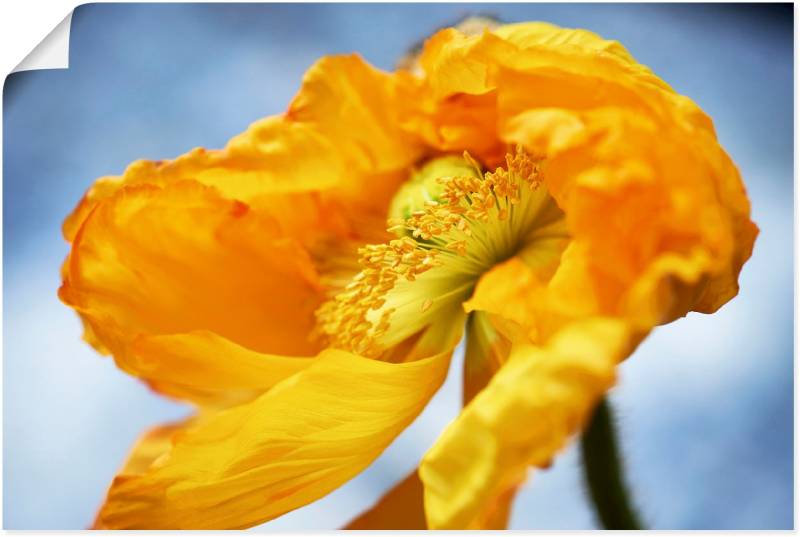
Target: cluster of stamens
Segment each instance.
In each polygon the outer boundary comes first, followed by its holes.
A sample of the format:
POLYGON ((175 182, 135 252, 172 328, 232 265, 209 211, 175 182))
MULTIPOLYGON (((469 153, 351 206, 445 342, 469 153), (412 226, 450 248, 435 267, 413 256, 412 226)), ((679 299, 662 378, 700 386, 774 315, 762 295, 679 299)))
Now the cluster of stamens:
POLYGON ((366 319, 371 310, 379 310, 384 306, 386 293, 393 289, 400 277, 412 282, 419 275, 436 266, 437 251, 420 249, 415 241, 405 236, 385 244, 367 245, 359 249, 359 263, 362 269, 341 292, 331 300, 324 303, 317 311, 318 329, 329 341, 332 346, 371 356, 379 352, 375 345, 375 338, 388 330, 390 318, 395 308, 384 308, 376 322, 366 319))
MULTIPOLYGON (((539 161, 517 148, 515 153, 506 157, 506 169, 498 168, 493 172, 482 174, 479 165, 465 152, 465 158, 475 166, 478 177, 464 176, 442 177, 437 180, 443 187, 438 199, 426 201, 421 209, 412 212, 407 219, 389 219, 388 230, 405 234, 385 244, 370 244, 359 249, 359 263, 361 270, 341 292, 321 306, 317 312, 317 330, 327 341, 329 345, 376 358, 384 349, 377 343, 390 327, 390 320, 396 309, 387 303, 387 295, 402 279, 412 283, 421 275, 437 267, 455 265, 453 258, 467 256, 477 225, 484 224, 494 217, 501 221, 507 219, 514 205, 519 203, 523 185, 535 190, 540 181, 539 161)), ((419 310, 422 314, 432 306, 434 297, 424 297, 419 310)), ((463 264, 459 268, 464 272, 478 271, 463 264)))

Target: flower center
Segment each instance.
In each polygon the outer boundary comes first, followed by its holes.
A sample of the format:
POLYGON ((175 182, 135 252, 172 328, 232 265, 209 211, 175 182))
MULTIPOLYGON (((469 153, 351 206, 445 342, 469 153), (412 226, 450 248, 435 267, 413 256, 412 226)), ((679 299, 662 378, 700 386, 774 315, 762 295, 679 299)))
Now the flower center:
POLYGON ((536 255, 537 237, 567 236, 563 214, 542 184, 541 159, 535 159, 518 149, 506 157, 506 167, 484 174, 479 164, 465 152, 464 157, 448 156, 433 159, 415 173, 398 191, 390 206, 389 230, 399 237, 384 244, 369 244, 359 250, 361 270, 340 293, 317 310, 317 329, 330 345, 364 355, 378 357, 393 346, 400 343, 468 299, 480 276, 497 264, 515 255, 525 258, 536 255))

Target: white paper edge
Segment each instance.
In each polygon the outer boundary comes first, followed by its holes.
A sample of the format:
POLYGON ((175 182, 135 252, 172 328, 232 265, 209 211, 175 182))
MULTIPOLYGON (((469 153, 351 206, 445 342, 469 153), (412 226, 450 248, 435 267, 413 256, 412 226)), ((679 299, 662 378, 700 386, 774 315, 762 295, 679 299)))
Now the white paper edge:
POLYGON ((67 69, 69 66, 69 41, 72 15, 73 11, 70 12, 36 47, 11 71, 12 73, 21 71, 41 69, 67 69))

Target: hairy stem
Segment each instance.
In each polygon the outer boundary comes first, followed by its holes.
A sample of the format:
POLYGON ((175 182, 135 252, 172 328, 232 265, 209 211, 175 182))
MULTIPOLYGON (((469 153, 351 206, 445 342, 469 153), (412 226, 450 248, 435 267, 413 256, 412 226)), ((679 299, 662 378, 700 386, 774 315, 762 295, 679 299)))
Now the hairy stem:
POLYGON ((628 530, 642 529, 639 518, 632 505, 624 481, 622 463, 619 455, 612 410, 607 400, 603 399, 598 405, 590 423, 581 440, 581 447, 584 469, 590 495, 598 518, 605 529, 628 530))

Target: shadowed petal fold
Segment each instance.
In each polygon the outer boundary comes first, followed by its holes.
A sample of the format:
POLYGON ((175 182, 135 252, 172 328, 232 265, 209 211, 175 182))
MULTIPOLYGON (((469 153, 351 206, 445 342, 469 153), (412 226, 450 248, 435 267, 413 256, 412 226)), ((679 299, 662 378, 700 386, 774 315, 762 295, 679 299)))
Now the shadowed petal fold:
POLYGON ((423 488, 416 469, 412 472, 380 498, 376 504, 353 520, 342 529, 350 530, 423 530, 427 528, 423 504, 423 488))
POLYGON ((189 387, 201 391, 265 387, 305 367, 304 360, 282 356, 262 357, 258 354, 313 356, 320 347, 309 338, 314 322, 313 313, 323 296, 318 277, 307 252, 293 241, 276 234, 274 221, 249 209, 247 205, 222 199, 214 189, 192 182, 178 182, 165 187, 142 185, 124 188, 91 211, 76 237, 65 271, 60 298, 78 311, 90 330, 91 339, 102 344, 98 350, 109 350, 122 370, 156 383, 169 395, 183 396, 189 387))
MULTIPOLYGON (((376 504, 353 520, 343 529, 352 530, 423 530, 428 529, 423 503, 424 488, 416 469, 380 498, 376 504)), ((511 509, 518 486, 511 486, 494 499, 487 502, 482 511, 473 521, 469 529, 507 529, 511 509)))

